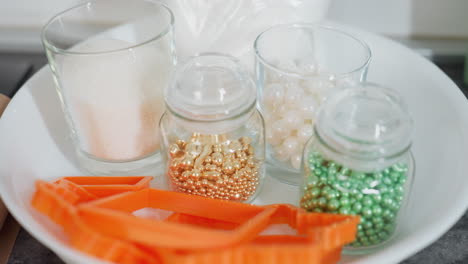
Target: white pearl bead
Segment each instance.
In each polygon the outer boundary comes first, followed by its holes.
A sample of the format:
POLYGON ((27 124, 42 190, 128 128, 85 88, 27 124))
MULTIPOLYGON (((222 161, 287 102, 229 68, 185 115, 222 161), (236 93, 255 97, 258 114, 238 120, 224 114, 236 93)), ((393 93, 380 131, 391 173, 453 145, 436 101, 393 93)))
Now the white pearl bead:
POLYGON ((315 63, 305 62, 300 62, 297 67, 298 71, 300 74, 310 76, 315 74, 317 70, 317 67, 315 63))
POLYGON ((266 85, 264 88, 264 99, 267 104, 272 105, 279 104, 283 102, 283 101, 285 90, 281 84, 277 83, 273 83, 266 85))
POLYGON ((287 137, 288 136, 290 131, 287 126, 285 121, 283 120, 276 120, 278 121, 274 121, 272 125, 272 136, 275 137, 282 139, 287 137))
POLYGON ((284 119, 286 124, 290 130, 295 130, 302 124, 303 120, 301 112, 294 110, 290 110, 286 112, 283 118, 284 119))
POLYGON ((318 107, 318 105, 317 101, 315 97, 310 95, 308 96, 304 96, 300 101, 298 105, 303 117, 308 120, 312 119, 313 118, 318 107))
POLYGON ((274 156, 277 160, 282 162, 287 161, 290 157, 289 153, 281 146, 274 148, 274 156))
POLYGON ((266 139, 267 143, 273 146, 276 146, 281 144, 282 143, 282 139, 280 137, 276 137, 274 133, 273 128, 270 126, 268 126, 266 130, 266 139))
POLYGON ((293 154, 290 159, 291 164, 294 169, 300 169, 301 164, 302 160, 302 155, 299 153, 295 153, 297 154, 293 154))
POLYGON ((299 99, 304 95, 304 91, 302 87, 300 87, 297 81, 290 81, 286 84, 286 88, 284 102, 287 104, 296 104, 299 99))
POLYGON ((310 124, 305 124, 297 130, 297 138, 299 142, 301 145, 305 144, 308 139, 312 136, 313 132, 313 126, 310 124))
POLYGON ((289 157, 298 151, 300 151, 301 147, 297 139, 297 137, 293 136, 291 136, 287 138, 283 141, 282 147, 289 157))

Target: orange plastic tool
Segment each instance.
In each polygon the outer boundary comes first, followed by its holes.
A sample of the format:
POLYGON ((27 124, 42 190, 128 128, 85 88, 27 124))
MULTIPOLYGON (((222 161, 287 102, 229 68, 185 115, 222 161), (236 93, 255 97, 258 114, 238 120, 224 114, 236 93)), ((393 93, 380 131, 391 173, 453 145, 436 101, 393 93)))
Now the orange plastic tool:
POLYGON ((180 193, 147 188, 149 180, 142 177, 65 177, 52 183, 39 182, 32 203, 34 207, 62 226, 70 239, 70 243, 77 249, 100 258, 117 263, 188 263, 230 263, 334 263, 339 260, 342 247, 354 240, 360 217, 340 215, 311 213, 290 205, 257 206, 196 196, 180 193), (176 212, 165 220, 157 221, 134 216, 132 212, 146 207, 155 208, 176 212), (287 224, 298 232, 294 235, 260 235, 266 228, 276 224, 287 224))
POLYGON ((135 191, 147 188, 149 188, 149 185, 153 177, 149 176, 126 176, 124 177, 96 176, 84 177, 63 177, 54 182, 58 183, 61 181, 66 180, 80 186, 92 194, 98 197, 104 197, 128 191, 135 191))

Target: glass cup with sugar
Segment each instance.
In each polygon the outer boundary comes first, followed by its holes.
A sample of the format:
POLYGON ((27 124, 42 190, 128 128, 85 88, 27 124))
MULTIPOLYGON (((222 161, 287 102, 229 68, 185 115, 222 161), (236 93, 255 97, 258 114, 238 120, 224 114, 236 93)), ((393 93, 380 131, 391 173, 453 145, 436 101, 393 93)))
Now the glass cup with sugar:
POLYGON ((160 2, 140 0, 129 1, 123 0, 88 1, 67 10, 53 17, 43 28, 42 39, 64 113, 70 129, 80 168, 92 174, 101 175, 145 175, 152 174, 160 159, 160 148, 158 122, 165 109, 164 104, 163 89, 167 86, 169 75, 176 62, 173 32, 174 17, 170 9, 160 2))

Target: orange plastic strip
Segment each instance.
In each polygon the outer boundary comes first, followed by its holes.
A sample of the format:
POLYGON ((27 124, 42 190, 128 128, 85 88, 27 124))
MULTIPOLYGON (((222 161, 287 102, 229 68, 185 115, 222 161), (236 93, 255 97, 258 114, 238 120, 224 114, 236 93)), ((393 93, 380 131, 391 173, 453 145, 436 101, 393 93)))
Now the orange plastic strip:
POLYGON ((143 189, 148 188, 153 177, 149 176, 124 176, 120 177, 100 176, 89 176, 84 177, 64 177, 54 182, 57 183, 62 180, 66 180, 82 187, 89 192, 94 195, 98 197, 105 197, 124 192, 131 191, 135 191, 143 189))
POLYGON ((127 177, 65 177, 52 184, 38 181, 32 203, 34 207, 64 227, 72 245, 84 252, 112 262, 128 264, 133 263, 185 263, 189 264, 214 263, 226 264, 243 263, 335 263, 339 260, 342 247, 355 239, 359 217, 339 215, 310 213, 290 205, 282 205, 256 206, 189 195, 181 193, 150 189, 143 189, 150 185, 148 179, 127 177), (139 218, 130 214, 134 211, 146 207, 158 208, 177 212, 164 221, 157 221, 139 218), (297 235, 258 235, 268 227, 275 224, 287 224, 297 230, 297 235), (120 193, 100 199, 99 195, 114 192, 120 193), (125 189, 133 186, 140 191, 125 189))

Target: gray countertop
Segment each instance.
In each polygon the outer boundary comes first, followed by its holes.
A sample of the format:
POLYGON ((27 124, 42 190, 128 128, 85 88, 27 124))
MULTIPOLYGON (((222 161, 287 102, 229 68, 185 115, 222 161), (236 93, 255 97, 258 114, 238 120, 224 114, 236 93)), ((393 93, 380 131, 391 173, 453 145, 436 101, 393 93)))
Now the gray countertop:
MULTIPOLYGON (((439 239, 423 250, 400 263, 407 264, 457 264, 468 263, 468 211, 450 230, 439 239)), ((44 56, 40 54, 0 54, 0 64, 4 62, 8 63, 8 69, 14 69, 16 64, 16 69, 23 72, 10 73, 0 72, 0 93, 4 93, 8 95, 12 95, 25 79, 46 62, 44 56)), ((23 229, 21 229, 16 239, 14 246, 7 263, 10 264, 32 264, 39 263, 56 264, 63 263, 55 254, 45 247, 32 237, 23 229)), ((468 87, 462 82, 463 74, 463 59, 453 59, 436 61, 437 65, 451 77, 459 86, 466 96, 468 93, 468 87)))

